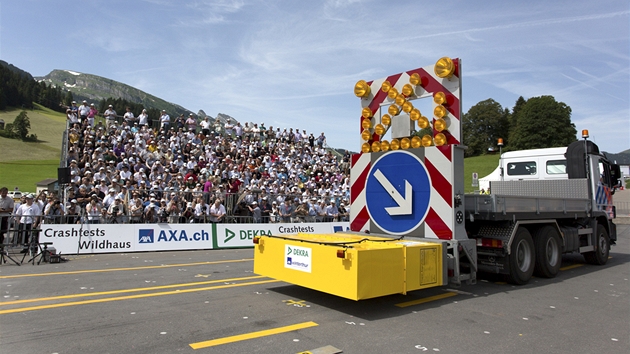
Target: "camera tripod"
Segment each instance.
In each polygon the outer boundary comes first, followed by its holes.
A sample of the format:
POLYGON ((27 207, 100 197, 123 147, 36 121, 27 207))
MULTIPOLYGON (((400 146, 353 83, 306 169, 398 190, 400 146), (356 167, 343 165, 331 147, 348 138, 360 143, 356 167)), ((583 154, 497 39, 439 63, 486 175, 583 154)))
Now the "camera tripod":
POLYGON ((4 263, 8 263, 7 259, 12 261, 14 263, 19 266, 22 265, 18 261, 10 256, 6 248, 9 245, 1 244, 0 245, 0 264, 4 263))
MULTIPOLYGON (((39 257, 37 264, 39 265, 42 261, 48 251, 47 249, 48 245, 52 245, 52 242, 46 242, 40 243, 36 241, 31 242, 29 249, 34 255, 26 262, 35 265, 35 260, 39 257)), ((24 260, 28 254, 28 252, 23 255, 22 262, 24 262, 24 260)))

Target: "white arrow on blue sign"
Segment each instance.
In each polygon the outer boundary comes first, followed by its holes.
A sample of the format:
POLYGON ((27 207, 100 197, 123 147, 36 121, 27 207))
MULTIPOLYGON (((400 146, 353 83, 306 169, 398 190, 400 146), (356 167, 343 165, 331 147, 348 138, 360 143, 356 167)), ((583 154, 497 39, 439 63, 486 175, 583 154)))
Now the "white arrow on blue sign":
POLYGON ((425 166, 419 157, 407 151, 399 150, 385 153, 377 159, 371 167, 367 178, 365 191, 366 195, 366 206, 372 222, 382 230, 390 234, 401 235, 408 233, 414 230, 422 223, 428 212, 431 192, 431 181, 425 166))

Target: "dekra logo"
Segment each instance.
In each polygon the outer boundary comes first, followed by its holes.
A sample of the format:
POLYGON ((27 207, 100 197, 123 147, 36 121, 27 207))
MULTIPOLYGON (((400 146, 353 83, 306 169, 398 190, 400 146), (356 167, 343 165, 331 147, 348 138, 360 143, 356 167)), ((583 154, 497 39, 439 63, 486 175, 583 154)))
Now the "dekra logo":
MULTIPOLYGON (((264 235, 271 236, 271 230, 239 230, 238 232, 240 240, 244 241, 245 240, 253 240, 253 236, 264 235)), ((227 243, 236 237, 236 233, 226 228, 225 231, 224 243, 227 243)))

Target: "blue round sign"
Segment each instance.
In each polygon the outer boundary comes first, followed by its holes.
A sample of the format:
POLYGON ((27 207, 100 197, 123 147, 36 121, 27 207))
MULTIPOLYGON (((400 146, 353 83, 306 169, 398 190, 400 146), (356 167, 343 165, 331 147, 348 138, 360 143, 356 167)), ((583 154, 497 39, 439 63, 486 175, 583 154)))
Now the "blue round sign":
POLYGON ((431 189, 431 181, 425 166, 419 157, 406 150, 388 152, 379 157, 371 167, 368 176, 365 189, 367 210, 372 221, 377 226, 385 232, 397 235, 402 235, 414 230, 423 222, 429 209, 431 189))

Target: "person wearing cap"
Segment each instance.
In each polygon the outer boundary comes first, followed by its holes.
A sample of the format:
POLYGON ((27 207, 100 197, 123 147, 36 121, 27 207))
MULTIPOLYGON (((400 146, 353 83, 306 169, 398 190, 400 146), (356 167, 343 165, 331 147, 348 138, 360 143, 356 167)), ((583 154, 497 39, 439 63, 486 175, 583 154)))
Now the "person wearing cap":
POLYGON ((144 207, 142 203, 142 199, 137 195, 134 195, 134 197, 130 203, 129 211, 130 213, 130 223, 139 223, 142 221, 142 217, 144 212, 144 207))
POLYGON ((63 220, 64 211, 60 201, 51 194, 48 199, 48 203, 44 207, 44 220, 42 220, 42 223, 51 224, 61 224, 63 220))
POLYGON ((8 196, 8 188, 3 186, 0 190, 0 244, 4 244, 4 235, 8 230, 10 216, 14 209, 15 205, 13 198, 8 196))
POLYGON ((207 115, 200 123, 201 131, 203 135, 207 137, 210 133, 210 130, 211 124, 207 115))
POLYGON ((295 210, 295 215, 293 219, 294 222, 305 222, 309 215, 309 208, 308 204, 306 200, 301 201, 300 203, 298 199, 298 205, 295 210))
POLYGON ((133 125, 133 122, 136 121, 136 118, 133 113, 131 109, 131 107, 126 107, 126 111, 123 117, 124 120, 127 124, 129 126, 133 125))
POLYGON ((194 113, 190 113, 188 117, 185 122, 185 126, 187 130, 191 130, 194 132, 195 132, 197 127, 197 123, 196 119, 193 114, 194 113))
POLYGON ((284 203, 280 205, 278 209, 280 220, 280 222, 285 223, 289 223, 291 222, 291 218, 294 214, 295 210, 296 209, 294 205, 292 205, 291 198, 285 198, 284 203))
POLYGON ((260 128, 259 128, 257 123, 254 123, 252 127, 251 128, 251 140, 255 141, 259 141, 260 139, 260 128))
POLYGON ((107 110, 104 112, 104 116, 106 120, 106 126, 109 131, 110 127, 114 125, 116 121, 117 114, 112 105, 109 105, 107 110))
POLYGON ((98 113, 98 111, 95 106, 94 103, 91 103, 89 112, 87 116, 88 127, 92 128, 93 126, 94 128, 94 122, 95 118, 98 113))
POLYGON ((110 206, 114 203, 116 194, 116 190, 113 188, 109 188, 108 193, 103 199, 103 201, 102 203, 104 208, 109 209, 110 206))
POLYGON ((160 129, 167 131, 170 125, 170 117, 166 112, 166 110, 162 110, 162 113, 159 119, 161 126, 160 124, 160 129))
POLYGON ((140 127, 141 128, 148 125, 148 114, 146 110, 147 109, 143 109, 141 113, 137 118, 137 122, 140 127))
POLYGON ((77 103, 76 101, 72 101, 71 104, 71 106, 67 108, 69 109, 73 112, 74 112, 77 117, 78 117, 78 108, 77 103))
POLYGON ((15 214, 15 218, 18 225, 18 238, 21 242, 23 246, 21 253, 27 253, 30 245, 35 247, 32 251, 36 253, 36 244, 38 241, 38 234, 33 232, 32 229, 37 229, 41 221, 42 211, 37 204, 34 204, 35 195, 28 193, 25 197, 25 203, 19 206, 15 214))
POLYGON ((79 123, 79 121, 76 110, 74 111, 71 109, 69 108, 66 110, 67 120, 69 127, 73 127, 74 125, 79 123))
POLYGON ((224 126, 226 135, 226 137, 234 139, 233 138, 234 129, 234 125, 232 122, 230 118, 228 118, 224 126))
POLYGON ((270 214, 272 207, 270 203, 268 203, 268 199, 266 196, 261 199, 260 207, 261 211, 261 222, 264 223, 269 223, 270 215, 270 214))
POLYGON ((120 196, 116 196, 114 199, 114 203, 110 205, 107 210, 107 214, 109 218, 109 223, 118 224, 123 223, 123 218, 127 213, 127 209, 120 196))
POLYGON ((325 215, 326 213, 324 220, 325 222, 329 222, 338 221, 339 213, 339 211, 336 205, 336 203, 334 199, 330 199, 330 203, 325 209, 325 215))
POLYGON ((279 221, 279 215, 278 204, 274 199, 271 204, 271 209, 269 212, 269 222, 272 223, 278 223, 279 221))
POLYGON ((65 215, 66 223, 71 224, 75 224, 79 222, 79 216, 81 209, 78 202, 76 198, 70 198, 70 202, 69 205, 66 205, 65 215))
POLYGON ((250 205, 246 205, 249 210, 251 214, 253 223, 262 223, 262 211, 257 201, 253 201, 250 205))
POLYGON ((89 114, 90 110, 90 108, 88 104, 87 105, 87 101, 83 100, 81 105, 78 107, 78 111, 80 119, 80 123, 82 123, 86 122, 88 114, 89 114))

